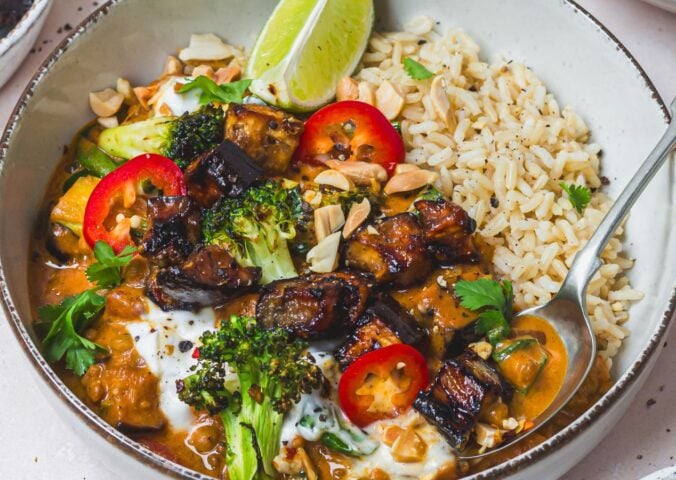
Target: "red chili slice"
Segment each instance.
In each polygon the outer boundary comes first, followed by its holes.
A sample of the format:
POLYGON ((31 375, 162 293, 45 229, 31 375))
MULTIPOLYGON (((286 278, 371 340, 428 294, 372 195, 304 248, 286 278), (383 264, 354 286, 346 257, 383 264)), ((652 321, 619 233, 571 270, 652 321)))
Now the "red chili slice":
POLYGON ((86 241, 92 248, 97 241, 102 240, 109 244, 117 254, 127 246, 133 244, 130 234, 129 228, 115 228, 111 230, 106 227, 105 222, 116 202, 122 199, 124 204, 129 197, 134 198, 139 187, 142 183, 148 181, 165 196, 186 195, 187 192, 181 169, 170 159, 156 154, 142 154, 130 160, 107 175, 99 182, 92 192, 85 209, 83 228, 83 234, 86 241))
POLYGON ((429 384, 429 376, 424 356, 417 349, 405 344, 395 344, 366 353, 361 356, 346 369, 339 381, 338 394, 341 408, 350 420, 358 426, 363 427, 375 421, 387 418, 394 418, 409 408, 419 392, 429 384))
POLYGON ((402 138, 393 126, 379 110, 366 103, 355 101, 341 101, 327 106, 314 113, 306 122, 295 157, 296 161, 313 164, 320 164, 327 159, 365 161, 382 165, 391 176, 397 164, 402 163, 405 156, 405 150, 402 138))

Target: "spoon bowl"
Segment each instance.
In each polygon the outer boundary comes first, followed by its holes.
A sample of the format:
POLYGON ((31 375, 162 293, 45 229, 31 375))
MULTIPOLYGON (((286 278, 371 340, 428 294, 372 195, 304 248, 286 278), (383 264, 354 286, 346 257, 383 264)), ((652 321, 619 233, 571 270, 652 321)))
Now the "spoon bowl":
POLYGON ((676 99, 673 99, 670 106, 672 120, 659 142, 621 193, 589 240, 577 254, 560 290, 553 299, 543 305, 530 308, 519 313, 514 318, 528 315, 539 317, 549 322, 555 329, 562 339, 568 353, 568 364, 563 383, 557 395, 547 408, 536 419, 531 419, 534 426, 505 441, 498 447, 485 452, 472 455, 459 455, 464 459, 475 459, 491 455, 504 449, 534 432, 546 423, 560 411, 577 392, 589 373, 596 357, 596 340, 586 306, 587 286, 602 264, 600 255, 615 231, 621 224, 633 205, 655 174, 670 156, 676 145, 676 99))

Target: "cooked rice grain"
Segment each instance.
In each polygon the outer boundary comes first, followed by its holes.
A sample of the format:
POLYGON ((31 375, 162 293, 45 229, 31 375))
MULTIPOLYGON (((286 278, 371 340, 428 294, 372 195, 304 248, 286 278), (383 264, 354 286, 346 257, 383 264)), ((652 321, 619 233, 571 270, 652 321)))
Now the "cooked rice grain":
MULTIPOLYGON (((600 188, 598 145, 590 142, 590 132, 583 119, 568 106, 561 110, 557 101, 530 69, 521 63, 501 61, 491 64, 480 61, 478 45, 461 29, 451 29, 445 34, 438 33, 431 18, 419 17, 406 24, 406 32, 374 34, 361 69, 354 77, 359 83, 360 99, 373 104, 374 94, 383 82, 389 82, 405 103, 398 117, 407 149, 406 161, 438 171, 440 176, 436 186, 473 216, 485 241, 495 247, 493 265, 498 275, 514 282, 516 308, 522 309, 547 302, 561 285, 575 254, 589 238, 611 204, 611 200, 598 191, 594 193, 590 204, 580 216, 559 188, 560 182, 586 185, 593 189, 600 188), (455 116, 454 131, 449 131, 430 95, 431 80, 416 81, 407 76, 401 63, 406 56, 410 56, 444 79, 451 112, 455 116)), ((621 256, 620 228, 602 254, 604 265, 590 283, 587 301, 601 356, 610 364, 628 330, 620 325, 627 320, 630 302, 640 300, 643 295, 630 287, 625 272, 634 262, 621 256)))

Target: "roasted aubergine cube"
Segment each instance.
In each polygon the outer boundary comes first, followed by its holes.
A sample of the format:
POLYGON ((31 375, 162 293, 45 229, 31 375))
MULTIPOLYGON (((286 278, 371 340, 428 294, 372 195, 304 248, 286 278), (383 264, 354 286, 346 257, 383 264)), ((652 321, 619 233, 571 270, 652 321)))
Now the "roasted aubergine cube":
POLYGON ((362 226, 348 240, 345 247, 345 264, 349 268, 371 273, 378 283, 404 287, 420 281, 432 270, 432 263, 426 248, 422 230, 415 216, 410 213, 404 213, 380 219, 362 226))
POLYGON ((257 164, 240 148, 231 141, 226 140, 214 149, 201 155, 188 166, 184 174, 184 178, 188 192, 188 196, 196 202, 202 208, 209 208, 224 197, 233 198, 241 194, 255 181, 262 176, 263 169, 257 164))
POLYGON ((368 307, 357 323, 356 328, 350 336, 338 349, 335 356, 343 370, 360 356, 372 350, 394 344, 405 343, 424 350, 427 338, 424 332, 413 317, 406 312, 398 303, 389 296, 384 294, 378 296, 376 300, 368 307))
POLYGON ((365 309, 371 286, 367 278, 361 274, 341 273, 332 273, 328 274, 314 274, 271 282, 263 287, 256 308, 256 316, 259 323, 268 328, 280 327, 290 331, 303 338, 325 338, 335 333, 342 326, 355 324, 365 309))
POLYGON ((230 104, 226 114, 225 129, 225 138, 239 146, 243 150, 259 165, 264 168, 267 173, 280 174, 286 170, 297 147, 303 128, 303 123, 289 114, 277 108, 267 106, 248 104, 250 105, 230 104))
POLYGON ((147 205, 147 215, 148 227, 141 241, 141 253, 153 263, 163 266, 176 264, 181 262, 190 254, 201 239, 201 220, 199 210, 189 197, 182 196, 175 197, 155 197, 148 200, 147 205))
POLYGON ((155 270, 152 274, 146 290, 148 295, 152 299, 164 310, 172 310, 181 309, 196 310, 203 307, 223 304, 230 299, 251 289, 260 282, 261 272, 258 267, 241 267, 228 252, 220 247, 213 245, 203 247, 191 254, 186 261, 181 264, 155 270))
POLYGON ((458 357, 445 361, 438 372, 435 381, 428 389, 420 392, 414 403, 414 407, 443 433, 455 448, 461 449, 465 447, 475 426, 482 407, 493 404, 498 399, 508 403, 512 393, 511 389, 501 378, 495 369, 471 350, 467 350, 458 357))
POLYGON ((466 263, 474 263, 479 261, 480 255, 473 241, 472 235, 476 229, 476 223, 463 208, 453 203, 443 199, 437 200, 418 200, 414 205, 419 214, 425 240, 436 259, 443 264, 466 263))

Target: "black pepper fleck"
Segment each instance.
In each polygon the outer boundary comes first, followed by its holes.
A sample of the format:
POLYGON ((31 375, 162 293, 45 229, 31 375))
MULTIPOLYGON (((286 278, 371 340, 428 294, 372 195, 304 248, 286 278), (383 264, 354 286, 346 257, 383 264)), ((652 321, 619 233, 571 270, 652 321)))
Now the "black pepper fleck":
POLYGON ((192 342, 187 340, 184 340, 179 342, 178 346, 179 350, 181 353, 185 353, 193 348, 193 344, 192 342))
POLYGON ((646 407, 649 408, 656 404, 657 403, 655 399, 651 398, 646 402, 646 407))

